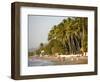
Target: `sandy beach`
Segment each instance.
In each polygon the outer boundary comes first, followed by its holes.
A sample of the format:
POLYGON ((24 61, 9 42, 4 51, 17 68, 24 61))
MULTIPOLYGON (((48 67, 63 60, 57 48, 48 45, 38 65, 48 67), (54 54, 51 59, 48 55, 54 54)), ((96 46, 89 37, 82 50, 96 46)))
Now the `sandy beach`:
POLYGON ((83 64, 87 64, 88 62, 88 57, 86 56, 74 56, 62 57, 48 56, 41 56, 43 57, 37 56, 30 56, 28 60, 28 66, 42 66, 55 65, 70 65, 83 64))

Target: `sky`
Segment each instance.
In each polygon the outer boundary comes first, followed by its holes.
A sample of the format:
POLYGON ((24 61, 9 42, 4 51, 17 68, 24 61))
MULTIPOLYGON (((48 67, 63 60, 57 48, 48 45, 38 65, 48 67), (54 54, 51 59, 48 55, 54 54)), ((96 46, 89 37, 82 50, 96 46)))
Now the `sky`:
POLYGON ((48 34, 52 27, 55 25, 59 24, 62 20, 68 18, 66 17, 65 17, 61 16, 63 17, 57 16, 43 16, 33 15, 29 15, 28 18, 28 50, 31 51, 33 49, 35 49, 39 47, 40 45, 40 43, 47 43, 48 41, 48 34))

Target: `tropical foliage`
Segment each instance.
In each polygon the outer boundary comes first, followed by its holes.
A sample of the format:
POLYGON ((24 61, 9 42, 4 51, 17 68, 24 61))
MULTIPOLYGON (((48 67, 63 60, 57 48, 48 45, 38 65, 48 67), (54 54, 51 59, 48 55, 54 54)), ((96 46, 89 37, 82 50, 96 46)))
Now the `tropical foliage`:
POLYGON ((69 17, 65 19, 62 22, 57 25, 54 25, 50 31, 49 30, 48 37, 48 42, 47 44, 43 43, 40 44, 40 48, 35 51, 37 53, 35 54, 40 54, 42 49, 43 51, 44 49, 44 54, 53 55, 56 53, 63 54, 73 54, 82 53, 82 54, 87 52, 88 42, 87 44, 88 40, 88 28, 87 30, 88 25, 88 21, 86 17, 69 17))

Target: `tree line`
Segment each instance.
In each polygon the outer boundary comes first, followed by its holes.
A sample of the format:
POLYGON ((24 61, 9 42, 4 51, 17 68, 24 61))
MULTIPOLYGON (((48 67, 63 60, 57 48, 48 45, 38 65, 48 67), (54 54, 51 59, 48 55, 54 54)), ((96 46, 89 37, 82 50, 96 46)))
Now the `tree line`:
POLYGON ((46 43, 41 43, 39 48, 36 50, 30 53, 34 54, 38 54, 37 55, 41 54, 41 51, 44 51, 43 54, 52 55, 56 54, 55 53, 67 55, 70 54, 86 54, 88 45, 88 19, 85 17, 69 17, 65 19, 57 25, 54 25, 51 29, 48 34, 48 41, 47 45, 46 43))

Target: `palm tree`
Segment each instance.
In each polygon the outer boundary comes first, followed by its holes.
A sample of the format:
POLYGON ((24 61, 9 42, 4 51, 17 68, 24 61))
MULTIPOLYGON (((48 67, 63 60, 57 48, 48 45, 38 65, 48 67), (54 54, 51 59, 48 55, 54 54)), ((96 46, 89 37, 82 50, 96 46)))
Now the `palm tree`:
POLYGON ((55 39, 61 42, 66 50, 71 54, 73 54, 77 52, 78 50, 80 53, 80 49, 83 49, 83 52, 86 52, 87 50, 87 18, 77 17, 70 17, 66 19, 65 19, 59 24, 54 26, 51 30, 48 35, 48 39, 49 41, 55 39))
POLYGON ((86 23, 87 19, 82 19, 83 32, 82 36, 83 34, 82 39, 82 48, 85 55, 86 55, 87 47, 86 48, 87 44, 87 21, 86 23))
POLYGON ((87 22, 88 24, 87 18, 84 17, 84 18, 77 17, 76 19, 77 25, 76 26, 78 27, 78 31, 77 29, 79 36, 79 38, 81 42, 79 43, 81 43, 80 46, 81 48, 79 49, 83 52, 81 53, 85 53, 86 55, 87 49, 87 36, 88 32, 87 27, 87 22))

